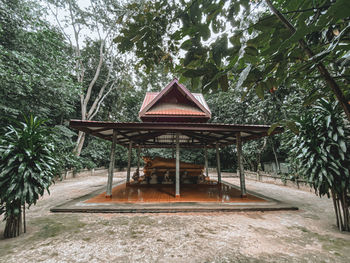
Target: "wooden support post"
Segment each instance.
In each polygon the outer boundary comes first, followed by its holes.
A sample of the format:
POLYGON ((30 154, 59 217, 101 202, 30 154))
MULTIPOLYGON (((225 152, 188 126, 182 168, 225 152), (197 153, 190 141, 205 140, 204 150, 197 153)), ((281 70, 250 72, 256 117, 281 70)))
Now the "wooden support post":
POLYGON ((221 173, 220 158, 219 146, 217 142, 216 144, 216 153, 217 165, 217 169, 218 183, 221 184, 221 173))
POLYGON ((204 148, 205 162, 205 172, 207 178, 208 176, 208 157, 207 148, 206 144, 204 148))
POLYGON ((141 147, 139 144, 137 151, 137 159, 138 157, 137 164, 137 170, 139 173, 140 163, 140 157, 141 147))
POLYGON ((237 133, 236 138, 237 156, 237 162, 238 166, 237 173, 239 173, 240 180, 241 196, 241 197, 245 197, 247 196, 246 194, 245 179, 243 163, 242 152, 242 143, 240 133, 237 133))
POLYGON ((110 158, 110 163, 108 173, 107 189, 106 193, 106 197, 112 198, 112 191, 113 177, 115 161, 115 148, 117 140, 117 134, 115 130, 113 130, 113 136, 111 149, 110 158))
POLYGON ((176 198, 180 197, 180 160, 179 137, 179 133, 176 133, 176 187, 175 196, 176 198))
POLYGON ((127 176, 127 181, 126 179, 127 184, 130 183, 130 176, 131 164, 132 148, 132 141, 129 142, 128 158, 127 176))

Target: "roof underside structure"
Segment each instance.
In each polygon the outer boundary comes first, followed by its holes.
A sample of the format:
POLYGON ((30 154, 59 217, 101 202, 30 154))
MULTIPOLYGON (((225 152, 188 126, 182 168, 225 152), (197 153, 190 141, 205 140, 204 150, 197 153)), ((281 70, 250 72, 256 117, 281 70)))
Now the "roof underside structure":
POLYGON ((152 148, 174 148, 176 144, 176 133, 180 133, 179 143, 181 148, 204 148, 202 147, 214 148, 218 143, 221 147, 236 143, 236 136, 240 134, 242 142, 247 141, 282 132, 284 128, 278 127, 270 134, 268 135, 269 125, 249 125, 206 123, 176 123, 172 122, 168 123, 157 122, 129 123, 89 121, 75 120, 70 120, 70 127, 106 140, 112 141, 114 130, 116 133, 117 139, 117 143, 126 147, 132 141, 133 147, 152 148))

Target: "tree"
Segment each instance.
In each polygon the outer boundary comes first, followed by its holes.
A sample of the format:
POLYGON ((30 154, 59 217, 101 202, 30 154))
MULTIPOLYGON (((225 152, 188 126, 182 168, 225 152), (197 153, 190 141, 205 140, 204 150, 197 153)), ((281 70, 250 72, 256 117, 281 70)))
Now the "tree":
POLYGON ((345 122, 340 110, 339 104, 322 99, 318 101, 317 105, 311 107, 308 111, 301 115, 297 122, 300 132, 292 138, 290 147, 291 151, 290 161, 294 166, 299 176, 304 177, 320 197, 326 195, 329 197, 331 192, 336 216, 336 223, 340 230, 350 231, 349 202, 348 194, 350 190, 350 163, 349 152, 350 142, 349 138, 350 134, 349 126, 345 122))
MULTIPOLYGON (((80 114, 82 120, 91 120, 95 117, 104 101, 111 92, 122 82, 123 70, 123 65, 126 65, 122 58, 118 58, 112 43, 116 29, 117 21, 121 15, 125 13, 115 1, 109 0, 90 0, 88 8, 81 8, 75 0, 48 0, 48 7, 56 19, 57 24, 72 48, 75 62, 75 77, 81 88, 80 95, 80 114), (87 31, 91 39, 86 39, 87 44, 84 49, 82 42, 87 31), (62 21, 59 16, 59 11, 67 14, 62 21), (88 50, 93 50, 94 57, 88 56, 88 50), (72 36, 66 31, 69 27, 73 32, 72 36), (116 18, 111 18, 112 11, 115 16, 117 14, 116 18)), ((79 132, 75 150, 76 155, 80 155, 85 139, 85 133, 80 131, 79 132)))
POLYGON ((50 139, 50 132, 48 128, 44 126, 44 120, 31 115, 25 118, 24 122, 19 123, 15 126, 11 125, 7 126, 5 135, 0 140, 0 213, 5 215, 6 224, 4 234, 5 238, 17 237, 21 231, 21 212, 25 205, 29 207, 37 201, 44 193, 45 188, 49 193, 49 188, 52 183, 55 172, 56 161, 52 157, 54 153, 54 145, 50 139))

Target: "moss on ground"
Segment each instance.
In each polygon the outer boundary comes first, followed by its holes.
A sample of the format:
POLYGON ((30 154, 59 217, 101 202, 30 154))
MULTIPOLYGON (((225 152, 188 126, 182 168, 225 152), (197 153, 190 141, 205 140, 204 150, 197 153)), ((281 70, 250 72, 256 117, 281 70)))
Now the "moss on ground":
MULTIPOLYGON (((301 234, 300 238, 289 237, 289 241, 302 246, 311 245, 314 243, 319 243, 324 251, 331 258, 333 257, 335 261, 340 262, 349 262, 345 260, 341 260, 345 258, 350 258, 350 252, 348 248, 350 247, 350 240, 342 239, 344 238, 333 237, 327 234, 322 234, 312 231, 305 227, 299 226, 294 227, 289 227, 289 229, 299 230, 301 234)), ((317 259, 319 255, 314 254, 317 259)), ((320 259, 322 263, 322 256, 320 256, 320 259)))
POLYGON ((55 216, 42 217, 34 219, 31 223, 34 227, 35 226, 39 228, 38 232, 37 230, 31 238, 37 240, 43 239, 52 238, 64 233, 78 233, 86 224, 80 221, 77 216, 73 215, 59 216, 55 215, 55 216))
POLYGON ((77 215, 60 215, 56 214, 44 217, 30 218, 27 222, 27 233, 23 234, 16 238, 4 240, 1 240, 0 245, 0 257, 4 257, 17 251, 29 249, 35 249, 38 242, 42 246, 46 246, 51 245, 52 239, 58 236, 63 234, 76 233, 80 232, 81 230, 86 224, 80 221, 77 215), (45 241, 45 243, 41 242, 45 241))

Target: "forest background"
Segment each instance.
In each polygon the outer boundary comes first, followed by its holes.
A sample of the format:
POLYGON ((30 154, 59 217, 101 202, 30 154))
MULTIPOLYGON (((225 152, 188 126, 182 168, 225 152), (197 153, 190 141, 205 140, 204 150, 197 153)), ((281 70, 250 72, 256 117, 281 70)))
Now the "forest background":
MULTIPOLYGON (((23 119, 23 115, 33 114, 47 120, 46 124, 52 129, 52 138, 56 144, 57 176, 67 170, 108 166, 110 143, 95 137, 77 133, 68 127, 70 119, 125 122, 139 122, 138 113, 146 91, 159 91, 176 76, 192 92, 203 92, 212 114, 211 122, 245 124, 271 124, 284 126, 287 130, 283 134, 245 143, 243 149, 245 168, 254 171, 262 168, 262 162, 275 162, 278 168, 280 162, 289 162, 291 171, 296 174, 299 166, 295 162, 297 150, 291 151, 302 127, 300 117, 310 115, 316 117, 320 99, 329 104, 337 104, 335 109, 342 121, 336 125, 346 128, 349 104, 350 61, 349 42, 349 3, 343 0, 333 1, 272 1, 274 5, 294 26, 295 31, 291 32, 272 12, 268 1, 156 1, 133 1, 93 0, 89 1, 57 0, 34 1, 26 0, 0 0, 0 126, 5 127, 10 124, 23 119), (322 63, 326 67, 341 93, 340 98, 317 68, 322 63), (300 39, 312 50, 313 55, 305 54, 300 39)), ((229 146, 221 150, 221 159, 223 171, 236 171, 235 146, 229 146)), ((181 150, 181 160, 203 164, 203 153, 196 150, 181 150)), ((118 146, 116 152, 116 166, 122 168, 127 165, 127 149, 118 146)), ((154 149, 142 151, 142 155, 172 157, 172 150, 154 149)), ((215 151, 209 151, 209 166, 215 166, 215 151)), ((315 136, 311 126, 305 133, 315 136)), ((133 160, 136 165, 136 151, 133 160)), ((324 132, 329 131, 329 124, 324 132)))

